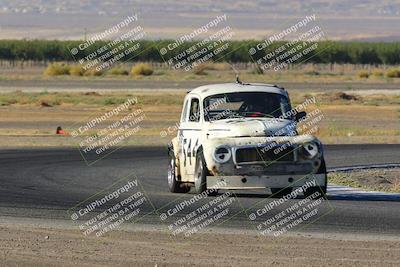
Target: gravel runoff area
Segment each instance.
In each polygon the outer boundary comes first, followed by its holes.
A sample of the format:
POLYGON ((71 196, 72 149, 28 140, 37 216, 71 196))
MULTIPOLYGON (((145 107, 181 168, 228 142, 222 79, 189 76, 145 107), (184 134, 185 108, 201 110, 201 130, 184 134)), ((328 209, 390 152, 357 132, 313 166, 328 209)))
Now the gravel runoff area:
POLYGON ((85 237, 76 229, 55 224, 54 220, 49 224, 37 221, 23 222, 16 222, 4 217, 0 221, 0 266, 194 266, 344 266, 397 266, 400 261, 400 239, 385 239, 381 237, 355 236, 340 234, 293 234, 276 237, 266 237, 252 233, 247 233, 231 231, 228 233, 223 231, 198 234, 189 238, 172 238, 168 233, 147 227, 136 227, 134 231, 124 230, 117 230, 100 237, 85 237))

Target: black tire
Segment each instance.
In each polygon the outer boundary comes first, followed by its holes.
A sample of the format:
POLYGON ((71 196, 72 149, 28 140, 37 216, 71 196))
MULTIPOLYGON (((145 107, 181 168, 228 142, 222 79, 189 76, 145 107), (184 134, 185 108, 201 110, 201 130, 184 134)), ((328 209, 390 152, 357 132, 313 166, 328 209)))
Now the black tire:
POLYGON ((171 158, 170 159, 168 167, 168 184, 170 192, 175 193, 185 193, 189 192, 190 188, 191 187, 186 186, 182 186, 184 185, 179 181, 177 180, 176 173, 176 160, 174 155, 173 155, 169 157, 171 158))
POLYGON ((304 193, 304 197, 308 197, 312 195, 317 192, 319 192, 319 195, 314 199, 322 198, 326 199, 327 187, 327 175, 326 164, 324 158, 322 158, 320 167, 319 168, 317 172, 317 174, 325 174, 325 186, 320 186, 312 187, 308 188, 304 193))
MULTIPOLYGON (((195 192, 199 194, 207 190, 206 178, 208 174, 208 170, 204 159, 203 153, 204 152, 200 151, 196 154, 196 162, 194 176, 194 180, 195 192)), ((213 190, 211 191, 215 191, 217 190, 213 190)))
POLYGON ((218 189, 208 189, 208 195, 211 196, 217 196, 218 194, 218 189))
POLYGON ((288 188, 271 188, 271 190, 273 197, 279 198, 291 193, 292 192, 292 188, 290 187, 286 187, 288 188))
POLYGON ((326 199, 326 187, 324 186, 317 186, 315 187, 311 187, 307 189, 304 193, 304 197, 307 197, 305 198, 312 196, 313 194, 318 192, 319 194, 314 197, 313 198, 313 199, 317 199, 322 198, 326 199))

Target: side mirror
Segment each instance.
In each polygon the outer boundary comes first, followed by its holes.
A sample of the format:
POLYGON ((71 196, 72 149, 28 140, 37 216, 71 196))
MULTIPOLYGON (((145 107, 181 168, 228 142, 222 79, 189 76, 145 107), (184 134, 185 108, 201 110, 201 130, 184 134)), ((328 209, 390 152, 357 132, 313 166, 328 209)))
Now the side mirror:
POLYGON ((298 122, 304 118, 306 117, 307 113, 305 111, 301 111, 301 112, 296 113, 295 117, 295 121, 298 122))

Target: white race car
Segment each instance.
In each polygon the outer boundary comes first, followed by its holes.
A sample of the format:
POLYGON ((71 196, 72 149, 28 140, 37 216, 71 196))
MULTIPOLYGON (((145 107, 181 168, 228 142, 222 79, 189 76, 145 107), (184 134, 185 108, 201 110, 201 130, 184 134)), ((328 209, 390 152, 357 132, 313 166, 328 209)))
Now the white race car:
POLYGON ((327 178, 322 144, 317 138, 311 135, 297 135, 296 124, 307 116, 304 111, 294 114, 287 91, 275 85, 263 84, 246 84, 238 83, 218 84, 202 86, 190 91, 185 97, 177 136, 171 142, 168 147, 170 158, 168 172, 168 183, 170 191, 176 193, 183 193, 188 192, 192 186, 198 194, 210 189, 215 192, 219 189, 253 189, 270 188, 273 194, 281 196, 290 193, 294 188, 303 187, 305 196, 310 196, 318 191, 322 197, 326 194, 327 178))

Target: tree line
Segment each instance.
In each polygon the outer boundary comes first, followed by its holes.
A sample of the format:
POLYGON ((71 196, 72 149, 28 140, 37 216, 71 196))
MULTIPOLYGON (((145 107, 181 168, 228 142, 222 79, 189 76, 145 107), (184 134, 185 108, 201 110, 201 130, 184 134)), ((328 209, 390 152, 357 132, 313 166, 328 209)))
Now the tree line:
MULTIPOLYGON (((310 52, 307 56, 307 63, 338 63, 361 64, 384 64, 393 65, 400 64, 400 42, 353 42, 323 41, 318 43, 317 49, 310 52)), ((83 41, 40 40, 39 40, 0 40, 0 59, 5 60, 12 60, 57 61, 72 61, 84 57, 108 44, 106 41, 98 41, 93 44, 87 49, 79 50, 75 56, 72 56, 71 50, 79 46, 83 41)), ((247 41, 229 41, 229 45, 227 49, 221 52, 218 56, 218 61, 236 62, 250 62, 254 61, 249 54, 249 49, 256 46, 260 41, 251 40, 247 41)), ((162 62, 166 59, 161 56, 159 50, 160 47, 165 47, 170 43, 175 42, 172 40, 143 40, 138 42, 142 48, 139 53, 128 60, 133 61, 162 62)), ((174 50, 174 54, 178 54, 193 46, 197 42, 186 42, 181 44, 174 50)), ((285 42, 276 42, 264 49, 263 53, 268 53, 285 44, 285 42)))

